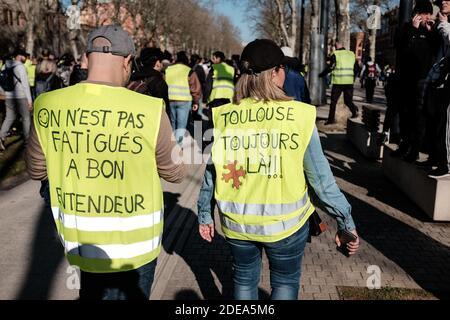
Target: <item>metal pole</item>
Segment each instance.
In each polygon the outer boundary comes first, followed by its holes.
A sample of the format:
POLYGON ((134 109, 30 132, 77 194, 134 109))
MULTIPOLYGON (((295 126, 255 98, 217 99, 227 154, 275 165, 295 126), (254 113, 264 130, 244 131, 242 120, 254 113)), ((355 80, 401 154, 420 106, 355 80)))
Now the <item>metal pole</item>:
POLYGON ((400 0, 399 15, 399 28, 403 27, 403 25, 411 20, 412 13, 413 9, 413 1, 411 0, 400 0))
POLYGON ((301 64, 305 63, 304 62, 303 58, 304 56, 304 37, 305 19, 305 0, 301 0, 301 16, 300 35, 300 48, 299 53, 300 51, 300 55, 299 59, 301 64))
MULTIPOLYGON (((330 0, 321 0, 321 21, 320 30, 321 36, 319 64, 322 71, 326 68, 326 61, 328 54, 328 36, 329 22, 330 4, 330 0)), ((319 83, 319 90, 320 94, 319 95, 321 104, 326 104, 326 79, 324 76, 319 83)))

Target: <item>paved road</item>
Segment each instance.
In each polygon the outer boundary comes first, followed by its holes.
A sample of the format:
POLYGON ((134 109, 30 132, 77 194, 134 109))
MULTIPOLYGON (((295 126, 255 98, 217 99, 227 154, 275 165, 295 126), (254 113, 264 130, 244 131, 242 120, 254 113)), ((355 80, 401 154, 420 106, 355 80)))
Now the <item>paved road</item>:
MULTIPOLYGON (((344 257, 337 253, 333 244, 336 223, 321 211, 321 216, 328 224, 328 231, 307 246, 303 262, 300 299, 338 299, 337 286, 366 287, 369 276, 368 266, 378 266, 381 271, 381 285, 405 288, 423 288, 433 293, 439 298, 448 297, 450 278, 447 271, 450 260, 450 223, 433 223, 391 183, 383 176, 380 163, 364 159, 346 139, 344 133, 321 133, 323 145, 339 185, 353 206, 353 214, 362 239, 362 247, 359 255, 350 259, 344 257)), ((0 192, 0 239, 2 246, 0 253, 0 299, 76 299, 79 291, 69 288, 73 286, 73 272, 63 257, 61 248, 55 236, 51 215, 44 210, 42 201, 38 195, 39 183, 29 181, 9 191, 0 192)), ((196 217, 196 202, 205 165, 190 165, 188 178, 180 185, 164 184, 166 209, 165 235, 163 242, 163 252, 159 258, 156 276, 151 299, 228 299, 232 297, 231 257, 220 229, 212 244, 202 241, 198 235, 196 217)), ((267 299, 270 294, 269 266, 264 256, 260 288, 260 298, 267 299)), ((185 157, 199 156, 198 149, 186 149, 185 157)), ((361 91, 357 90, 356 102, 361 105, 361 91)), ((319 117, 328 111, 325 107, 319 109, 319 117)), ((379 89, 377 97, 382 105, 382 93, 379 89)), ((220 226, 216 212, 216 225, 220 226)))

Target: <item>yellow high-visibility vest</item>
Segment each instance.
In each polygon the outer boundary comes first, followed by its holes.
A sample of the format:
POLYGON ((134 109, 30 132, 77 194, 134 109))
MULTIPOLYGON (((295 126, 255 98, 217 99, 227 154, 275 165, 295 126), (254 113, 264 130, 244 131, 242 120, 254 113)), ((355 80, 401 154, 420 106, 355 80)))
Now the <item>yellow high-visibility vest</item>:
POLYGON ((166 80, 168 87, 169 96, 169 100, 174 101, 192 101, 192 96, 190 91, 189 82, 189 74, 192 69, 181 63, 177 63, 177 64, 170 66, 166 69, 166 80))
POLYGON ((356 59, 355 55, 352 51, 346 50, 337 50, 333 53, 336 57, 336 64, 335 68, 332 73, 332 84, 345 85, 354 84, 354 67, 356 59))
POLYGON ((222 229, 226 237, 241 240, 265 242, 275 242, 292 235, 302 227, 315 210, 308 196, 308 190, 304 175, 303 162, 304 156, 315 126, 316 111, 314 106, 294 101, 279 102, 273 101, 266 103, 247 98, 242 101, 240 105, 228 104, 213 109, 214 133, 214 142, 212 150, 212 159, 216 170, 215 195, 221 216, 222 229))
POLYGON ((24 63, 27 73, 30 87, 34 87, 35 85, 36 69, 36 65, 32 64, 33 63, 29 60, 28 60, 24 63))
POLYGON ((210 102, 216 99, 227 99, 232 100, 234 95, 234 81, 235 71, 233 67, 225 63, 218 64, 213 64, 213 85, 211 93, 208 102, 210 102))
POLYGON ((163 195, 155 157, 155 153, 161 115, 164 109, 163 100, 136 93, 125 88, 95 84, 84 83, 43 94, 37 98, 34 107, 34 123, 46 160, 53 216, 69 262, 87 272, 100 273, 116 272, 136 269, 154 260, 160 252, 163 228, 163 195))

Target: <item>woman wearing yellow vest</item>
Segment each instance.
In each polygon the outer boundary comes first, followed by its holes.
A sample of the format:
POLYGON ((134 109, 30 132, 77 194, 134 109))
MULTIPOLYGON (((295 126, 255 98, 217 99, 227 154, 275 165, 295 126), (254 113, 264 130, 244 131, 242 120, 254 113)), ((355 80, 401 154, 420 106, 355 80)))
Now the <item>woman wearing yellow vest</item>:
MULTIPOLYGON (((208 164, 198 202, 200 231, 201 238, 211 242, 214 235, 211 202, 213 196, 218 205, 223 232, 231 249, 234 273, 233 278, 235 299, 258 299, 258 284, 260 279, 261 255, 264 248, 269 260, 271 273, 272 299, 298 299, 302 257, 309 232, 308 218, 315 211, 308 195, 308 185, 310 185, 330 215, 337 220, 339 231, 346 230, 358 235, 351 214, 351 207, 337 186, 321 147, 317 130, 315 126, 316 112, 314 106, 294 101, 282 91, 285 78, 283 63, 284 56, 280 48, 271 40, 254 40, 243 50, 241 61, 241 77, 237 84, 233 103, 213 109, 214 141, 212 152, 212 166, 208 164)), ((346 245, 349 255, 355 254, 359 247, 359 239, 346 245)), ((335 242, 341 247, 340 231, 335 242)))

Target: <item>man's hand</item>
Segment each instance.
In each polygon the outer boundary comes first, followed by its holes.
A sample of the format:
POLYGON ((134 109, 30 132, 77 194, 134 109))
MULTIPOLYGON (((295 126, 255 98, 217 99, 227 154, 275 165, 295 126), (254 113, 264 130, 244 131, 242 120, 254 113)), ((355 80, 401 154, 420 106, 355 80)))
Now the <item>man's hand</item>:
POLYGON ((439 11, 438 14, 438 18, 439 22, 444 23, 444 22, 448 22, 448 18, 447 16, 443 14, 439 11))
POLYGON ((197 104, 193 104, 192 109, 192 111, 197 111, 199 109, 199 105, 197 104))
POLYGON ((412 21, 412 23, 413 27, 417 29, 420 25, 422 21, 422 17, 419 15, 415 15, 412 21))
MULTIPOLYGON (((357 239, 355 241, 347 243, 347 246, 348 252, 350 256, 356 254, 359 249, 360 243, 359 237, 355 229, 349 232, 353 233, 356 237, 357 235, 357 239)), ((338 231, 336 234, 335 240, 338 247, 341 247, 341 243, 339 235, 340 235, 338 231)))
POLYGON ((199 227, 199 232, 202 238, 208 242, 212 242, 212 240, 214 236, 214 224, 200 224, 199 227))
POLYGON ((33 104, 34 103, 30 102, 28 104, 28 110, 31 112, 33 109, 33 104))

